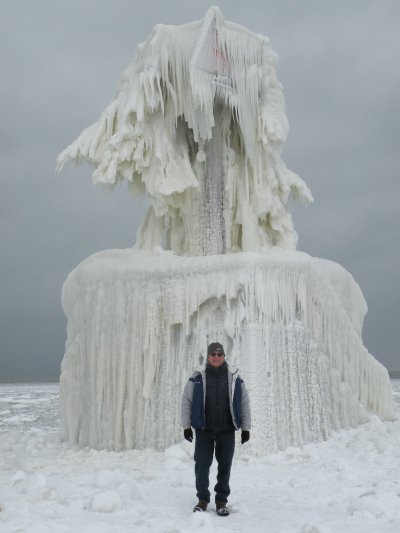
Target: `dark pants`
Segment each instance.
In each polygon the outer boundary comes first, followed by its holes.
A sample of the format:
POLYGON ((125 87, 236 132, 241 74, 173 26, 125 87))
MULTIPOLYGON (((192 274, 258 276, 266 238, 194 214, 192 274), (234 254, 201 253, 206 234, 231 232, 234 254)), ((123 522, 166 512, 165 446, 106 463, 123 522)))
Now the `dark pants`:
POLYGON ((215 502, 226 502, 230 492, 229 481, 232 462, 235 446, 235 430, 230 430, 217 432, 206 430, 196 430, 196 436, 194 457, 197 495, 199 499, 210 502, 209 481, 209 472, 213 459, 215 446, 215 456, 218 464, 217 483, 214 488, 215 492, 215 502))

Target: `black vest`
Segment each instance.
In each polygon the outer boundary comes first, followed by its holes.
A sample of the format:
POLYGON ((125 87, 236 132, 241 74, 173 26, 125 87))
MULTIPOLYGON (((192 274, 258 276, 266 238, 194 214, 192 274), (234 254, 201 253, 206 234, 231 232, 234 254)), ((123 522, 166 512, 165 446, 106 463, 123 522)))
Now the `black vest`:
POLYGON ((230 409, 229 400, 228 368, 226 362, 220 367, 213 367, 207 363, 206 370, 206 390, 205 413, 205 429, 210 430, 234 430, 230 409))

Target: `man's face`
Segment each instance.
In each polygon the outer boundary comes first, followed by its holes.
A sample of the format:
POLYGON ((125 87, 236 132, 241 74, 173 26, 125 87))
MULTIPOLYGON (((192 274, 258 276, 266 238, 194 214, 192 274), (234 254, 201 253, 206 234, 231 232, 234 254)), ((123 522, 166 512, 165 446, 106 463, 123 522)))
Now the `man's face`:
POLYGON ((217 351, 214 351, 208 355, 208 360, 209 364, 213 367, 220 367, 225 362, 225 358, 223 354, 222 353, 217 351))

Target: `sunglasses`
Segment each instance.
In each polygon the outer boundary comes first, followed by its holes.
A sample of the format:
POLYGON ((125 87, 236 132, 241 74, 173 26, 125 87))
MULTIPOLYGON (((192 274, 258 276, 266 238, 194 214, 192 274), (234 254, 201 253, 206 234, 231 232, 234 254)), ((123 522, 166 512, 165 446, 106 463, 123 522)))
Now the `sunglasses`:
POLYGON ((220 357, 224 357, 224 354, 221 352, 213 352, 209 354, 209 355, 213 357, 216 356, 220 357))

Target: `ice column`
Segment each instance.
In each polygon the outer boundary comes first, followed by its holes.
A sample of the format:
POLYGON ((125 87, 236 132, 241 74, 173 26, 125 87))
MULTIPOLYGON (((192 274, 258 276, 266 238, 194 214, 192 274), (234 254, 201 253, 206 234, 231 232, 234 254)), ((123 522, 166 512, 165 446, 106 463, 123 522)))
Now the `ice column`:
POLYGON ((215 124, 212 131, 212 138, 206 144, 206 170, 205 177, 202 187, 200 215, 200 229, 199 234, 202 252, 203 255, 213 255, 226 253, 224 212, 224 180, 222 158, 222 117, 223 103, 216 99, 214 106, 214 120, 215 124))

